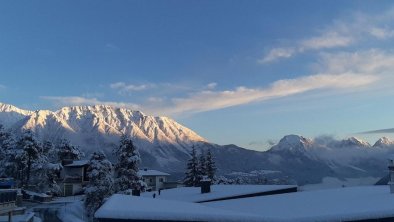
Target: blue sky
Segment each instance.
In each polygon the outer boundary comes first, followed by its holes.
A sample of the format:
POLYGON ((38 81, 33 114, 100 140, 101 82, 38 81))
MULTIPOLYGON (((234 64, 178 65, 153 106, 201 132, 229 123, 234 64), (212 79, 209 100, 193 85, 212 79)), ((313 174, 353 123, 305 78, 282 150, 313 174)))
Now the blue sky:
POLYGON ((48 109, 55 110, 62 106, 77 105, 105 104, 141 110, 148 114, 170 116, 211 141, 221 144, 233 143, 247 148, 264 149, 270 141, 276 141, 286 134, 294 133, 310 137, 322 135, 332 135, 339 138, 355 135, 371 141, 384 134, 356 134, 360 132, 394 127, 393 104, 394 92, 394 4, 388 1, 249 1, 0 1, 0 101, 28 109, 48 109))

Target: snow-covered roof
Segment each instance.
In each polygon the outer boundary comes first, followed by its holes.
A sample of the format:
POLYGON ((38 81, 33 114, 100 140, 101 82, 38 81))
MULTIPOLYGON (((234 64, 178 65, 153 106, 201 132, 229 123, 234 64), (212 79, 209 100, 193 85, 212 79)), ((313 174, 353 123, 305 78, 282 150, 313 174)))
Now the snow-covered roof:
POLYGON ((362 187, 353 187, 314 191, 300 192, 287 194, 259 197, 205 203, 202 205, 220 209, 259 215, 266 219, 269 218, 274 221, 301 221, 305 222, 312 221, 343 221, 362 220, 394 217, 394 195, 390 193, 388 186, 366 186, 362 187))
MULTIPOLYGON (((160 199, 173 200, 183 201, 190 202, 200 202, 241 196, 267 192, 276 191, 292 188, 296 188, 298 186, 290 185, 212 185, 210 193, 201 194, 201 190, 200 187, 184 187, 162 190, 160 195, 156 195, 156 198, 160 199)), ((154 192, 148 192, 140 194, 143 196, 152 198, 154 192)))
POLYGON ((145 170, 139 170, 139 174, 142 176, 169 176, 170 174, 156 170, 152 170, 146 169, 147 170, 143 169, 145 170))
POLYGON ((71 163, 63 166, 68 167, 81 167, 87 165, 88 165, 89 161, 90 160, 76 160, 71 163))
POLYGON ((236 221, 261 221, 260 216, 257 216, 212 208, 195 203, 187 203, 179 201, 164 200, 126 195, 115 194, 106 201, 103 206, 98 209, 95 214, 95 218, 123 219, 136 220, 149 220, 172 221, 208 221, 213 222, 236 221))

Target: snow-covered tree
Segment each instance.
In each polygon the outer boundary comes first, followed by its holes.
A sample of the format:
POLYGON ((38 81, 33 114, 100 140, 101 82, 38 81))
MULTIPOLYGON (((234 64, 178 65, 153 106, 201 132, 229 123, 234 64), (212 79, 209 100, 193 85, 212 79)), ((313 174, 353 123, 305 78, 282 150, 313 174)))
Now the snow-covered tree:
POLYGON ((61 162, 65 160, 80 160, 83 156, 84 158, 84 153, 76 146, 72 145, 68 140, 64 139, 59 142, 55 149, 56 149, 57 154, 59 162, 61 162))
POLYGON ((190 153, 191 157, 189 160, 187 164, 186 174, 183 182, 185 186, 198 186, 200 183, 201 176, 200 176, 198 160, 195 147, 193 146, 191 154, 190 153))
POLYGON ((89 183, 86 188, 85 191, 86 196, 85 201, 85 206, 88 216, 92 218, 95 212, 103 203, 105 198, 109 196, 113 193, 113 170, 112 163, 107 159, 106 155, 102 152, 96 152, 91 155, 91 157, 89 162, 89 166, 87 170, 89 179, 89 183))
POLYGON ((201 150, 201 153, 199 157, 198 167, 199 171, 200 178, 202 178, 202 177, 207 175, 207 171, 206 164, 207 166, 206 158, 204 150, 201 150))
POLYGON ((206 158, 206 174, 211 181, 214 181, 216 170, 217 169, 216 166, 214 158, 212 154, 211 150, 208 150, 206 158))
POLYGON ((15 152, 15 159, 18 169, 20 173, 20 177, 21 187, 29 185, 32 172, 32 168, 40 168, 41 161, 40 156, 42 149, 37 141, 34 136, 31 130, 27 130, 23 132, 22 137, 18 140, 17 145, 15 152))
POLYGON ((133 143, 131 139, 123 135, 121 138, 119 147, 114 152, 118 157, 118 161, 115 167, 116 173, 115 184, 115 188, 116 192, 123 192, 130 189, 135 190, 143 190, 146 186, 141 177, 138 173, 141 160, 140 155, 137 148, 133 143))
POLYGON ((15 145, 14 141, 10 133, 0 124, 0 172, 0 176, 4 176, 9 177, 13 175, 12 168, 14 168, 15 164, 14 164, 10 155, 13 152, 11 152, 15 145))

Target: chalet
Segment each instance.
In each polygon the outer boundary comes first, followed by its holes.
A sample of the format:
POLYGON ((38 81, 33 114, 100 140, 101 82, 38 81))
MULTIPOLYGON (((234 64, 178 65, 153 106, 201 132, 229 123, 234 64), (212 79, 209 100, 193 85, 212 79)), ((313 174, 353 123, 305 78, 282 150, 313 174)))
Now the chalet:
POLYGON ((64 197, 65 196, 69 196, 78 194, 83 192, 83 188, 88 182, 87 170, 88 166, 88 160, 79 160, 77 161, 63 161, 63 169, 60 176, 61 180, 61 182, 60 182, 64 197))
POLYGON ((139 174, 142 178, 142 180, 146 183, 148 187, 147 190, 152 191, 154 191, 167 188, 165 186, 165 185, 167 182, 170 175, 170 174, 156 170, 149 170, 145 168, 143 170, 139 170, 139 174))

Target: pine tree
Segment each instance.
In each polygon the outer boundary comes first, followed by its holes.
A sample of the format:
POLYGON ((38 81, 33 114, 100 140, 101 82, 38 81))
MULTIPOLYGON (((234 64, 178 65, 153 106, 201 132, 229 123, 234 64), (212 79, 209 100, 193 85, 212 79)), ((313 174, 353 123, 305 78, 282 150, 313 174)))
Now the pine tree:
POLYGON ((15 171, 16 170, 11 170, 16 166, 13 162, 11 154, 13 149, 15 145, 15 143, 10 133, 5 130, 3 126, 3 125, 0 124, 0 166, 2 166, 0 169, 0 176, 6 177, 10 177, 13 176, 13 171, 15 171))
POLYGON ((115 153, 118 157, 118 161, 115 167, 116 173, 115 184, 115 188, 116 192, 123 192, 130 189, 135 190, 143 190, 146 186, 142 179, 138 173, 141 160, 138 150, 133 143, 131 139, 123 135, 121 138, 119 147, 115 151, 115 153))
POLYGON ((77 147, 72 145, 68 140, 64 139, 62 139, 55 148, 57 153, 58 159, 58 161, 61 162, 65 160, 80 160, 83 156, 84 158, 84 153, 77 147))
POLYGON ((103 203, 105 198, 109 196, 113 193, 113 170, 112 163, 108 160, 103 152, 96 152, 91 155, 89 163, 88 171, 89 183, 86 188, 85 191, 86 196, 85 201, 85 206, 88 216, 92 218, 95 212, 103 203))
POLYGON ((207 176, 207 164, 205 154, 203 150, 201 150, 201 153, 199 157, 199 175, 201 179, 203 176, 207 176))
POLYGON ((24 131, 22 136, 17 143, 17 147, 16 154, 15 158, 18 169, 20 171, 21 175, 21 186, 27 186, 29 185, 33 166, 38 167, 34 165, 39 158, 40 156, 40 150, 41 148, 35 138, 31 130, 27 130, 25 131, 24 131))
POLYGON ((211 150, 208 150, 206 158, 206 170, 208 178, 212 180, 210 181, 214 181, 215 178, 216 166, 213 155, 212 156, 211 150))
POLYGON ((185 186, 198 186, 200 182, 200 177, 198 160, 195 148, 193 146, 191 154, 190 153, 191 157, 189 160, 187 164, 187 169, 185 175, 184 182, 183 182, 185 186))

